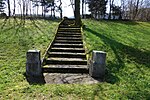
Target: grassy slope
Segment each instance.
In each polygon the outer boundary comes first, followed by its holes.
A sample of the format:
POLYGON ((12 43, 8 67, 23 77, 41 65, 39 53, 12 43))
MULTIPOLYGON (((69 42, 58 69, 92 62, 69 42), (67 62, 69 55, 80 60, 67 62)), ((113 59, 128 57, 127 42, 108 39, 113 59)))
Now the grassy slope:
POLYGON ((115 97, 119 98, 120 97, 141 99, 144 98, 148 98, 148 96, 150 96, 150 47, 150 23, 144 22, 135 22, 113 21, 102 21, 84 20, 85 25, 87 25, 85 30, 84 32, 85 36, 85 40, 87 49, 87 53, 88 53, 90 57, 91 55, 92 50, 99 50, 107 52, 107 72, 106 81, 107 83, 102 85, 104 90, 103 91, 107 98, 107 95, 113 95, 110 97, 115 97))
MULTIPOLYGON (((136 99, 148 99, 150 94, 150 81, 149 66, 150 66, 148 62, 150 58, 150 40, 149 42, 150 34, 150 23, 142 22, 111 22, 101 21, 99 22, 91 20, 82 20, 87 26, 84 32, 85 42, 86 40, 87 52, 90 56, 92 50, 102 50, 107 52, 107 73, 106 82, 98 84, 90 85, 81 85, 77 84, 69 85, 29 85, 26 80, 24 76, 25 68, 25 62, 26 60, 25 55, 27 50, 35 48, 41 50, 43 54, 47 46, 54 35, 55 30, 59 22, 49 21, 45 21, 41 20, 35 21, 35 24, 30 21, 26 21, 25 27, 19 24, 15 26, 12 19, 10 22, 11 23, 7 22, 4 28, 0 29, 0 99, 31 99, 35 98, 40 100, 41 99, 46 99, 50 98, 57 99, 61 98, 65 100, 66 99, 117 99, 122 98, 127 99, 131 98, 136 99)), ((0 20, 0 27, 2 28, 3 20, 0 20)))

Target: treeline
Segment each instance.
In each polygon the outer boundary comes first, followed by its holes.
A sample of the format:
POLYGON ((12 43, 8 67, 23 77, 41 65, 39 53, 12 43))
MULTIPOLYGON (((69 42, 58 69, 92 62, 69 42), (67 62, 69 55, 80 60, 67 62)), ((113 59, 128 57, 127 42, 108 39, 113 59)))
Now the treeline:
MULTIPOLYGON (((86 14, 85 14, 87 6, 89 7, 89 10, 91 13, 88 17, 90 16, 91 18, 98 19, 120 19, 135 20, 150 21, 150 0, 80 0, 82 11, 82 18, 85 18, 86 14), (109 9, 106 14, 107 7, 109 9)), ((63 0, 0 0, 0 13, 3 13, 0 15, 4 15, 4 9, 7 9, 8 11, 8 16, 19 16, 15 14, 17 13, 15 12, 19 12, 19 14, 21 17, 28 16, 40 17, 44 17, 48 15, 49 17, 54 18, 56 17, 56 13, 59 13, 59 17, 62 18, 62 11, 63 13, 62 4, 65 3, 61 1, 63 0), (19 11, 16 11, 17 10, 19 11)), ((66 5, 68 6, 72 6, 72 7, 75 13, 75 0, 70 0, 70 5, 66 5)))
POLYGON ((150 21, 150 0, 87 0, 87 2, 88 2, 91 14, 92 17, 96 19, 122 19, 135 20, 150 21), (106 6, 109 5, 109 13, 106 13, 106 6), (119 5, 115 5, 117 4, 117 1, 119 5))
POLYGON ((11 16, 18 16, 23 17, 28 16, 33 17, 31 16, 38 17, 45 17, 47 13, 48 15, 49 13, 49 17, 55 17, 53 18, 57 17, 55 15, 56 12, 59 12, 60 14, 60 18, 62 18, 62 0, 11 0, 11 2, 10 4, 10 0, 0 0, 0 11, 3 15, 4 14, 4 10, 6 9, 8 10, 8 14, 6 14, 10 17, 11 16), (20 14, 16 14, 17 11, 20 14))

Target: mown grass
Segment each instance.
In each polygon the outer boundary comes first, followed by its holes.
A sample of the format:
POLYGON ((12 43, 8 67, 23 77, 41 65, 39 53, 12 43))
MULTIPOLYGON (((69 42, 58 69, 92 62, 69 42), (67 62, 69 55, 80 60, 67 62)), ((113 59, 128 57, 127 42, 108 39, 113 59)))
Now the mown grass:
POLYGON ((122 97, 120 98, 133 99, 150 99, 150 72, 149 74, 150 68, 150 23, 148 22, 142 22, 120 21, 102 21, 86 20, 82 21, 85 23, 86 27, 84 30, 84 40, 86 44, 87 52, 89 58, 91 58, 91 54, 92 50, 98 50, 107 52, 107 72, 105 80, 107 83, 102 85, 107 86, 103 89, 105 90, 107 88, 110 90, 106 91, 102 91, 104 92, 113 93, 110 98, 117 96, 117 98, 122 97), (108 86, 107 87, 108 83, 112 84, 108 86))
POLYGON ((24 75, 25 71, 26 54, 27 50, 32 49, 37 49, 41 50, 43 56, 44 51, 53 37, 58 25, 58 21, 54 21, 36 20, 34 21, 26 20, 25 24, 20 24, 20 20, 16 21, 12 19, 8 20, 6 24, 3 24, 4 20, 0 18, 0 82, 0 99, 10 99, 25 100, 39 99, 37 100, 46 99, 52 99, 56 100, 60 99, 67 100, 65 99, 74 100, 83 99, 88 100, 95 99, 99 100, 100 99, 135 99, 137 100, 150 99, 150 73, 149 75, 150 67, 149 63, 150 59, 150 40, 149 42, 150 34, 150 23, 146 22, 134 22, 112 21, 101 21, 87 20, 83 20, 87 28, 83 31, 84 35, 84 40, 86 43, 87 53, 90 58, 92 50, 101 50, 107 52, 107 71, 105 80, 106 81, 98 84, 89 85, 83 84, 84 85, 76 84, 63 84, 65 85, 48 84, 40 85, 42 84, 31 85, 28 83, 24 75))

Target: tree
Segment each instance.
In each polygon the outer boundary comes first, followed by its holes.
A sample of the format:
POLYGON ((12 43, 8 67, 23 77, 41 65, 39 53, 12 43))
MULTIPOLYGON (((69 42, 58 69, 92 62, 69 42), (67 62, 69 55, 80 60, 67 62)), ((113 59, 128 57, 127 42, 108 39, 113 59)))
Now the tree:
POLYGON ((80 0, 75 0, 75 9, 74 13, 75 17, 75 24, 79 26, 81 25, 81 21, 80 12, 80 0))
POLYGON ((8 15, 10 18, 11 14, 10 5, 10 0, 7 0, 8 6, 8 15))
POLYGON ((95 19, 104 18, 105 17, 106 9, 107 0, 90 0, 88 1, 89 5, 89 9, 91 13, 91 14, 95 19))
POLYGON ((15 16, 15 13, 16 9, 15 11, 16 5, 16 1, 14 0, 14 7, 13 12, 13 16, 15 16))
POLYGON ((121 0, 121 6, 120 4, 121 8, 121 15, 123 19, 126 19, 126 15, 127 7, 127 0, 121 0))
MULTIPOLYGON (((137 8, 135 8, 137 10, 137 14, 135 15, 135 18, 133 16, 134 20, 150 21, 150 1, 149 0, 139 0, 138 10, 137 8)), ((135 14, 136 12, 134 14, 135 14)), ((136 7, 137 7, 137 6, 136 7)))
POLYGON ((51 11, 53 14, 54 19, 55 17, 55 1, 53 0, 51 3, 51 11))
POLYGON ((138 14, 140 7, 140 2, 144 1, 142 0, 128 0, 128 7, 129 11, 128 9, 129 15, 129 19, 134 20, 136 20, 136 16, 138 16, 138 14))
POLYGON ((0 12, 2 12, 3 14, 5 7, 5 2, 2 0, 0 0, 0 12))
POLYGON ((45 0, 41 0, 41 3, 40 1, 42 8, 42 16, 46 17, 45 16, 45 10, 44 12, 45 8, 46 2, 45 0))
POLYGON ((112 7, 114 3, 114 0, 109 0, 109 5, 110 7, 108 19, 111 19, 111 15, 112 7))
POLYGON ((44 0, 44 4, 43 2, 44 6, 44 13, 49 13, 47 12, 51 11, 51 18, 53 14, 53 17, 55 17, 55 6, 56 8, 55 0, 44 0))
POLYGON ((63 1, 59 0, 60 2, 60 6, 59 4, 58 9, 60 12, 60 17, 62 20, 62 15, 63 17, 62 12, 62 2, 63 1))
POLYGON ((82 19, 84 16, 83 17, 84 14, 84 4, 85 0, 82 0, 82 19))
POLYGON ((115 16, 119 16, 119 19, 122 19, 121 12, 121 7, 119 6, 113 5, 112 7, 112 11, 113 19, 115 19, 115 16))
POLYGON ((41 3, 41 0, 31 0, 33 3, 33 8, 35 8, 36 12, 36 16, 38 16, 39 8, 39 3, 41 3))

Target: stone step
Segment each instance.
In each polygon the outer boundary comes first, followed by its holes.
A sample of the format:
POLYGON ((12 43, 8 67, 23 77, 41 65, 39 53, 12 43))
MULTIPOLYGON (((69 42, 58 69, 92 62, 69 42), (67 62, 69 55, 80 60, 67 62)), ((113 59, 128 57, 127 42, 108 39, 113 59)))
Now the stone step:
POLYGON ((42 68, 42 72, 45 73, 66 73, 64 74, 69 73, 75 74, 78 73, 83 73, 81 74, 85 73, 88 74, 89 73, 89 69, 83 68, 54 68, 48 67, 50 68, 42 68))
POLYGON ((65 48, 83 48, 83 44, 66 44, 58 43, 54 43, 52 47, 56 47, 65 48))
POLYGON ((75 41, 63 40, 55 40, 54 43, 58 43, 69 44, 83 44, 83 42, 81 41, 75 41))
POLYGON ((81 40, 81 36, 71 36, 63 35, 59 36, 61 35, 56 35, 59 39, 59 37, 64 38, 80 38, 81 40))
POLYGON ((83 43, 82 39, 81 28, 76 26, 75 25, 75 20, 73 19, 66 19, 64 20, 63 20, 61 24, 60 24, 57 32, 56 37, 48 51, 47 54, 46 58, 44 58, 44 62, 43 65, 45 65, 42 69, 43 73, 87 73, 88 75, 89 71, 88 70, 86 57, 85 50, 83 47, 83 43))
POLYGON ((60 28, 59 26, 58 30, 80 30, 81 28, 72 27, 60 28))
POLYGON ((88 69, 88 66, 86 65, 56 65, 51 64, 43 66, 43 68, 83 68, 88 69))
POLYGON ((70 26, 66 25, 59 25, 59 28, 81 28, 79 26, 71 25, 70 26))
POLYGON ((58 32, 81 32, 81 30, 79 29, 58 29, 58 32))
POLYGON ((70 30, 68 29, 73 30, 80 30, 82 28, 75 28, 77 27, 69 28, 71 27, 67 27, 65 28, 59 28, 57 29, 66 30, 70 30))
POLYGON ((57 32, 57 34, 70 35, 81 35, 81 33, 77 32, 57 32))
POLYGON ((58 34, 55 36, 62 37, 81 37, 81 35, 82 34, 78 35, 70 34, 72 35, 68 34, 58 34))
POLYGON ((87 60, 86 60, 79 58, 48 58, 46 61, 46 65, 49 64, 62 65, 87 65, 87 60))
POLYGON ((47 57, 56 57, 69 58, 79 58, 86 59, 86 57, 85 53, 77 53, 63 52, 48 52, 49 56, 47 57))
POLYGON ((67 33, 65 32, 72 33, 81 33, 81 31, 77 30, 79 31, 75 30, 59 30, 56 32, 67 33))
POLYGON ((81 42, 82 38, 78 38, 70 37, 56 37, 56 40, 70 40, 79 41, 80 40, 81 42))
POLYGON ((61 48, 55 47, 54 49, 54 47, 49 50, 52 52, 66 52, 79 53, 84 53, 86 51, 82 48, 61 48))

